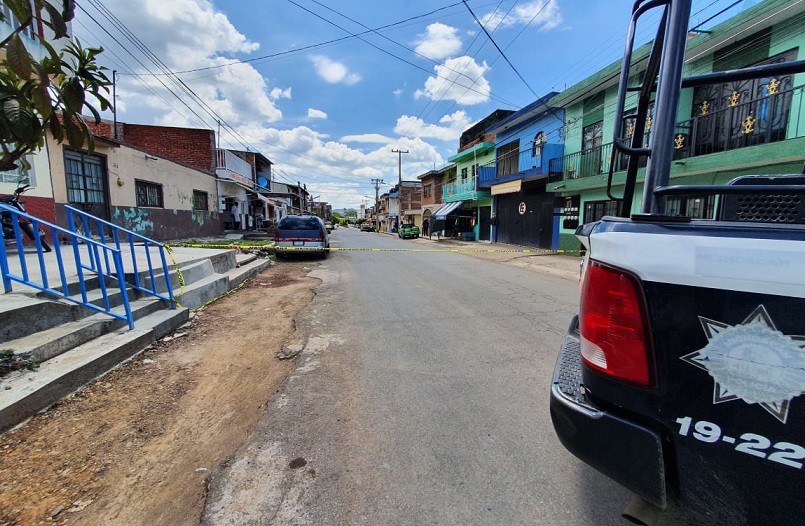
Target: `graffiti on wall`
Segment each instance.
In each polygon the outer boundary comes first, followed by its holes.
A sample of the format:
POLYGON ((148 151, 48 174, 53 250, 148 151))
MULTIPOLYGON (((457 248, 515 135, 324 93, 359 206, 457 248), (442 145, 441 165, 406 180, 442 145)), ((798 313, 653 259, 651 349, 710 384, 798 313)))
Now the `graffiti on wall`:
POLYGON ((144 236, 148 232, 153 231, 154 225, 153 221, 149 219, 150 214, 149 210, 140 208, 130 207, 128 209, 115 207, 113 214, 113 219, 116 223, 125 225, 126 228, 144 236))

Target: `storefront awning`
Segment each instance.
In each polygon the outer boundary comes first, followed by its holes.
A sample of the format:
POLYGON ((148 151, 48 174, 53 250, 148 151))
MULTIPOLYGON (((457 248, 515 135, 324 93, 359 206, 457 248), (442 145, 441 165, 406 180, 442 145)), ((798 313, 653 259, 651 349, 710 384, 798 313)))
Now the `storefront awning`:
POLYGON ((491 195, 499 195, 503 194, 516 193, 520 191, 522 184, 522 179, 517 180, 491 186, 491 195))
POLYGON ((438 219, 446 219, 447 215, 462 205, 463 201, 454 202, 448 203, 444 205, 439 209, 438 209, 434 215, 438 219))

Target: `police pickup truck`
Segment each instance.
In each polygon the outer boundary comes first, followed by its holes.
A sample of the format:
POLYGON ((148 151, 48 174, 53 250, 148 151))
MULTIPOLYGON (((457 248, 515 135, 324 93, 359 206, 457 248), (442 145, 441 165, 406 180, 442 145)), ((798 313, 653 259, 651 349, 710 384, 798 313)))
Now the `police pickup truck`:
POLYGON ((635 120, 635 132, 628 144, 616 123, 615 148, 628 158, 626 193, 618 215, 580 227, 577 233, 585 248, 579 314, 572 320, 557 361, 551 392, 551 417, 561 443, 579 458, 635 494, 624 515, 635 523, 652 524, 663 520, 662 510, 671 509, 689 524, 750 525, 805 525, 805 320, 805 174, 745 176, 721 186, 669 186, 675 120, 681 88, 805 71, 805 60, 682 79, 682 70, 691 0, 639 0, 634 4, 616 111, 635 120), (641 87, 627 88, 636 20, 651 9, 662 9, 662 19, 641 87), (667 196, 714 196, 717 210, 710 219, 693 219, 665 214, 667 196), (638 167, 648 157, 641 212, 630 211, 638 167), (637 110, 628 116, 623 113, 626 90, 640 91, 637 110), (654 120, 648 149, 643 147, 643 133, 655 89, 654 120))

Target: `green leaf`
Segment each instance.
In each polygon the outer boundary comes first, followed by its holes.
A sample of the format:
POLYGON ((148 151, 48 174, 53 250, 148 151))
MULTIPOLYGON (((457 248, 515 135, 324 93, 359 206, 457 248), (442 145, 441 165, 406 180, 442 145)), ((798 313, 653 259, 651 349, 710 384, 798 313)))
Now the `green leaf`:
POLYGON ((13 119, 10 119, 12 128, 13 135, 20 141, 26 143, 31 143, 36 141, 37 130, 41 130, 41 125, 29 107, 22 105, 18 105, 16 113, 13 119))
POLYGON ((63 17, 65 21, 69 21, 74 18, 75 6, 75 0, 63 0, 63 17))
POLYGON ((32 21, 31 3, 26 0, 4 0, 3 2, 12 12, 15 18, 19 21, 22 26, 30 25, 32 21))
POLYGON ((4 100, 3 101, 2 109, 3 117, 8 121, 9 125, 19 120, 20 108, 20 104, 18 100, 13 98, 9 98, 4 100))
POLYGON ((77 150, 81 149, 85 141, 85 137, 80 128, 71 118, 64 118, 64 127, 67 136, 68 142, 72 148, 77 150))
POLYGON ((32 62, 32 58, 28 51, 17 33, 11 36, 7 45, 7 63, 11 70, 23 79, 28 79, 33 75, 32 62))
POLYGON ((69 36, 67 25, 62 15, 62 13, 48 2, 44 2, 44 8, 48 13, 50 20, 49 26, 54 32, 56 39, 69 36))
POLYGON ((62 99, 65 103, 66 109, 69 113, 80 113, 85 101, 85 92, 78 77, 72 77, 62 88, 62 99))
POLYGON ((51 100, 46 85, 37 83, 31 91, 31 99, 33 103, 33 106, 42 117, 46 119, 50 117, 52 111, 51 100))
POLYGON ((64 139, 64 131, 59 120, 58 115, 52 114, 49 124, 50 131, 56 141, 60 144, 64 139))
POLYGON ((38 41, 44 46, 48 53, 50 60, 56 64, 60 63, 60 55, 50 43, 44 40, 38 41))

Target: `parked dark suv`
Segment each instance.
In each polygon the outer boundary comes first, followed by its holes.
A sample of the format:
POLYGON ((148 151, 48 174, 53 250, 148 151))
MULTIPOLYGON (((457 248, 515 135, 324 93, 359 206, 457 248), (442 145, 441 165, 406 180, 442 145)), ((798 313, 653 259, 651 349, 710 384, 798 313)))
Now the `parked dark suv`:
POLYGON ((319 217, 310 215, 289 215, 280 220, 275 230, 275 254, 279 259, 290 254, 317 254, 324 258, 328 256, 329 242, 329 237, 323 221, 319 217))

